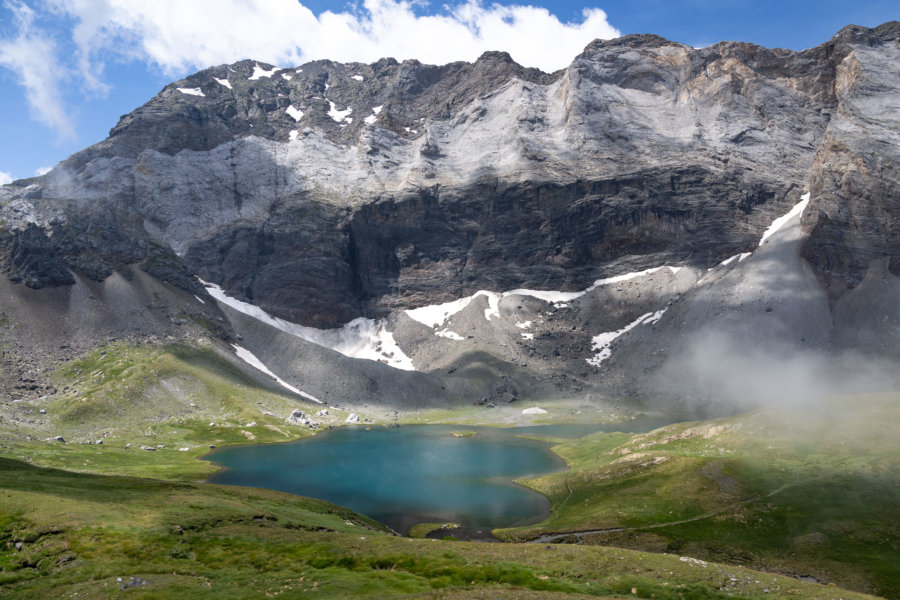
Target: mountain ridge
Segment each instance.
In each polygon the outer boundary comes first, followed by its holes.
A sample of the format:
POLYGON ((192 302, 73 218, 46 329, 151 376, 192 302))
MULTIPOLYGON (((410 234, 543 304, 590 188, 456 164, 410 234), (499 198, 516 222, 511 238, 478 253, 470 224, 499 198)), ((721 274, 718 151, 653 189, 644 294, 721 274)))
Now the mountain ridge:
MULTIPOLYGON (((877 324, 897 320, 887 296, 866 284, 867 277, 892 282, 900 270, 900 243, 896 234, 898 153, 897 93, 900 22, 869 29, 848 25, 822 46, 796 52, 731 41, 696 49, 649 34, 591 42, 568 68, 549 74, 515 64, 507 53, 487 52, 475 62, 437 66, 383 59, 368 65, 318 61, 286 70, 252 60, 212 67, 168 85, 148 103, 120 119, 108 139, 72 156, 46 175, 0 188, 0 249, 13 296, 22 284, 49 294, 86 280, 102 285, 116 272, 129 282, 135 266, 174 289, 179 309, 192 323, 214 323, 213 336, 229 344, 242 336, 196 278, 220 286, 228 295, 298 325, 333 329, 363 318, 391 324, 391 333, 422 349, 433 344, 404 319, 403 311, 469 297, 482 289, 497 293, 523 288, 571 292, 588 289, 597 280, 669 265, 688 268, 697 283, 729 257, 755 251, 765 228, 811 193, 790 253, 790 274, 780 265, 774 270, 801 283, 784 307, 815 298, 814 321, 779 322, 776 340, 817 340, 816 350, 856 350, 891 356, 897 332, 877 324), (879 308, 860 330, 856 309, 862 298, 879 308)), ((598 373, 581 375, 597 334, 614 331, 675 301, 693 303, 703 294, 685 289, 657 296, 634 282, 635 291, 584 302, 571 325, 580 333, 561 346, 556 328, 543 349, 521 350, 542 357, 541 367, 506 349, 482 324, 471 323, 476 351, 506 357, 497 377, 509 379, 518 368, 543 370, 554 356, 570 356, 568 394, 595 387, 598 373)), ((614 392, 653 393, 627 373, 637 366, 625 363, 621 372, 605 364, 600 380, 614 392)), ((730 315, 725 332, 743 331, 748 305, 723 288, 714 310, 730 315)), ((440 344, 418 358, 426 372, 458 355, 440 344)), ((623 347, 642 337, 637 328, 615 343, 623 347)), ((759 294, 775 298, 782 294, 764 281, 759 294)), ((694 330, 710 320, 694 309, 694 330)), ((169 313, 164 330, 186 318, 169 313)), ((750 277, 749 262, 729 266, 750 277)), ((521 390, 536 376, 519 376, 521 390)))

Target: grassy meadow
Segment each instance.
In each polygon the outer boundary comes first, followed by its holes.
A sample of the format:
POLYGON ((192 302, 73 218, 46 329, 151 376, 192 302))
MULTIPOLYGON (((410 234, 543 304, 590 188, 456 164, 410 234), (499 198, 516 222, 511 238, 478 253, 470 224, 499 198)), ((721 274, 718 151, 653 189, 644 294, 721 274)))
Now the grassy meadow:
POLYGON ((712 421, 678 424, 640 435, 597 434, 576 440, 561 440, 552 448, 569 463, 571 470, 521 482, 551 498, 552 516, 536 526, 494 532, 509 541, 535 539, 550 535, 552 540, 609 545, 694 556, 809 577, 894 598, 900 597, 900 436, 900 403, 891 395, 835 400, 811 412, 767 411, 712 421))
MULTIPOLYGON (((216 467, 200 458, 213 446, 291 441, 314 433, 285 419, 295 407, 311 415, 322 407, 287 394, 272 382, 249 376, 211 346, 141 346, 113 343, 58 368, 52 375, 58 394, 14 406, 12 418, 0 419, 0 597, 19 598, 473 598, 653 598, 657 599, 776 598, 863 598, 861 591, 898 599, 899 478, 896 397, 857 398, 852 411, 827 410, 814 420, 776 413, 758 413, 709 422, 672 425, 647 434, 597 434, 576 440, 557 440, 554 448, 572 469, 523 483, 549 496, 554 511, 546 522, 525 528, 496 531, 508 544, 403 538, 353 511, 319 501, 271 491, 201 483, 216 467), (582 544, 532 543, 543 535, 582 544), (800 581, 803 574, 840 587, 800 581)), ((407 422, 469 421, 470 412, 433 411, 400 417, 407 422)), ((325 427, 343 424, 347 411, 329 409, 329 416, 315 417, 325 427)), ((435 524, 423 524, 416 533, 423 536, 435 524)))

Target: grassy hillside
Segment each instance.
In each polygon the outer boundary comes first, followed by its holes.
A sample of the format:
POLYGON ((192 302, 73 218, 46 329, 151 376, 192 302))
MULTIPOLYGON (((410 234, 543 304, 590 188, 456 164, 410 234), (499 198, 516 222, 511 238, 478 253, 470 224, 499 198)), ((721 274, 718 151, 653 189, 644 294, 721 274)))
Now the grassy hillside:
MULTIPOLYGON (((52 375, 58 394, 5 406, 0 425, 0 596, 16 598, 258 598, 281 597, 554 598, 558 597, 725 598, 859 598, 859 594, 740 567, 715 564, 713 560, 814 577, 896 598, 898 455, 896 398, 871 399, 839 417, 813 420, 766 414, 670 427, 643 435, 608 434, 561 442, 556 448, 573 470, 528 482, 553 500, 552 519, 536 527, 500 532, 512 541, 551 533, 616 527, 622 531, 581 535, 582 541, 620 547, 535 543, 490 544, 399 538, 370 520, 324 502, 268 491, 201 484, 215 466, 198 459, 213 445, 279 442, 313 434, 284 420, 295 407, 312 414, 322 407, 290 395, 263 377, 249 375, 212 346, 138 346, 114 342, 60 368, 52 375)), ((346 413, 329 408, 331 415, 315 418, 325 425, 343 423, 346 413)), ((438 421, 443 412, 407 414, 410 419, 438 421)))
POLYGON ((578 440, 564 440, 552 448, 567 461, 572 470, 524 482, 552 499, 552 517, 537 526, 494 532, 508 540, 528 540, 550 535, 552 541, 575 541, 674 553, 753 566, 768 570, 804 576, 894 598, 900 597, 900 432, 900 403, 896 396, 873 396, 833 402, 803 411, 769 411, 714 421, 673 425, 643 435, 599 434, 578 440))
MULTIPOLYGON (((289 393, 272 381, 251 377, 209 346, 195 347, 179 344, 164 346, 137 346, 113 342, 59 368, 51 376, 60 392, 48 398, 18 405, 19 419, 31 425, 14 427, 7 421, 0 421, 0 453, 39 465, 83 471, 189 480, 203 479, 214 471, 213 465, 195 459, 209 451, 209 445, 282 442, 311 436, 311 429, 286 422, 286 418, 296 407, 311 415, 324 407, 289 393), (66 442, 47 441, 60 435, 66 442), (158 448, 152 451, 140 450, 141 446, 158 448)), ((331 408, 327 417, 313 417, 322 427, 342 423, 347 413, 331 408)))
POLYGON ((130 477, 80 474, 31 466, 19 461, 0 458, 0 596, 25 599, 58 597, 99 598, 318 598, 410 597, 419 598, 532 598, 581 597, 682 599, 723 599, 736 595, 759 598, 864 598, 860 595, 741 568, 612 548, 533 544, 491 544, 408 539, 390 535, 374 522, 327 503, 268 491, 201 484, 164 482, 130 477))

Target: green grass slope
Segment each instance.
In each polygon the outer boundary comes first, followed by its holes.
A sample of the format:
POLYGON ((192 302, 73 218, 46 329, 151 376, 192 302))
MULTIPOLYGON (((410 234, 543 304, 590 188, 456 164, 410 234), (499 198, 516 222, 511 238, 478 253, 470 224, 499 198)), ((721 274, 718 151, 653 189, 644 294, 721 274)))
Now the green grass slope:
POLYGON ((803 576, 893 598, 900 598, 900 403, 896 396, 872 396, 831 402, 806 411, 770 411, 713 421, 673 425, 643 435, 599 434, 578 440, 565 440, 552 448, 568 462, 572 470, 524 482, 552 499, 552 516, 536 526, 494 532, 507 540, 544 539, 610 545, 686 555, 803 576))
POLYGON ((681 599, 724 599, 737 595, 754 598, 864 598, 862 595, 742 568, 612 548, 533 544, 494 544, 417 540, 391 535, 374 522, 327 503, 269 491, 118 476, 91 475, 37 467, 16 460, 0 459, 0 596, 19 599, 76 598, 331 598, 542 598, 575 597, 681 599))
MULTIPOLYGON (((622 531, 581 535, 582 541, 619 547, 534 543, 490 544, 399 538, 368 519, 323 502, 273 492, 198 483, 216 468, 199 459, 211 446, 289 441, 313 434, 310 430, 284 420, 295 407, 312 414, 322 407, 288 393, 264 377, 247 372, 228 353, 209 344, 134 345, 113 342, 59 368, 52 375, 57 394, 5 405, 0 420, 0 597, 23 598, 267 598, 276 597, 555 598, 559 597, 656 598, 858 598, 859 594, 715 561, 815 577, 859 590, 897 598, 897 478, 896 399, 875 399, 839 418, 802 421, 764 414, 666 428, 639 436, 612 434, 565 441, 555 448, 573 469, 528 483, 549 496, 555 508, 550 520, 536 527, 500 532, 512 541, 549 533, 614 528, 622 531)), ((330 408, 330 416, 315 418, 325 426, 342 423, 347 413, 330 408)), ((446 416, 437 411, 404 417, 435 422, 446 416)))
MULTIPOLYGON (((187 480, 205 479, 216 467, 196 458, 208 452, 211 445, 284 442, 311 436, 311 429, 286 422, 286 417, 297 407, 310 415, 324 407, 289 393, 272 381, 248 375, 211 346, 190 346, 181 344, 138 346, 114 342, 60 367, 51 376, 59 392, 47 398, 17 405, 21 419, 31 425, 14 427, 0 418, 0 454, 40 465, 81 471, 187 480), (60 435, 66 442, 50 441, 60 435), (139 449, 143 447, 154 447, 153 452, 139 449)), ((331 408, 327 417, 313 417, 322 427, 342 423, 347 413, 331 408)))

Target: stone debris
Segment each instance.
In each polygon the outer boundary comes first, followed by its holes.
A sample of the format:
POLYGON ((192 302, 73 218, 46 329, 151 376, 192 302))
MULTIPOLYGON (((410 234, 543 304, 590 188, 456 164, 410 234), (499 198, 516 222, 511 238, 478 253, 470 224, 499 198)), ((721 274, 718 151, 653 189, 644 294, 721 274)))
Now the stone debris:
POLYGON ((311 420, 308 415, 299 409, 294 409, 286 420, 292 424, 306 426, 312 429, 318 428, 319 424, 311 420))
MULTIPOLYGON (((148 584, 149 582, 145 580, 138 577, 131 577, 127 582, 123 583, 120 587, 121 590, 126 590, 132 588, 143 586, 148 584)), ((122 578, 117 578, 117 582, 121 582, 122 578)))

